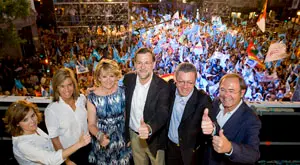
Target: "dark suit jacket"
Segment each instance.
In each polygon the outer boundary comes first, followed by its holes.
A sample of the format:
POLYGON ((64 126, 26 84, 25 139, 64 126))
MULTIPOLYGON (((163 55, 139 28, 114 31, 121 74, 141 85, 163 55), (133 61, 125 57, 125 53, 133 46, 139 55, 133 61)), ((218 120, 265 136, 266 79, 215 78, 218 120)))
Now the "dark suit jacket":
MULTIPOLYGON (((232 143, 233 151, 232 155, 228 156, 224 154, 219 154, 215 152, 211 144, 207 148, 206 156, 205 165, 229 165, 250 164, 254 164, 260 158, 259 145, 260 145, 259 132, 261 128, 261 122, 253 110, 244 102, 243 102, 234 114, 230 118, 225 124, 222 129, 224 130, 224 134, 227 138, 232 143)), ((216 99, 213 103, 213 107, 212 114, 215 118, 219 112, 220 99, 216 99)))
MULTIPOLYGON (((187 102, 184 111, 180 124, 178 128, 178 132, 179 142, 182 158, 185 165, 199 164, 198 160, 200 160, 201 153, 203 154, 204 147, 203 144, 206 138, 210 136, 204 136, 202 132, 201 125, 202 118, 205 107, 211 109, 211 100, 209 96, 205 94, 205 92, 194 87, 194 90, 191 96, 187 102)), ((169 81, 170 89, 170 117, 168 124, 168 129, 169 127, 170 121, 176 95, 175 96, 176 91, 176 87, 173 81, 169 81)))
MULTIPOLYGON (((147 96, 143 114, 144 122, 151 126, 152 132, 151 136, 147 140, 148 145, 151 152, 155 157, 157 150, 166 148, 166 141, 167 143, 166 134, 166 126, 168 118, 169 110, 169 104, 168 100, 169 96, 169 87, 167 83, 162 79, 157 76, 154 73, 152 79, 147 96)), ((136 83, 137 75, 134 73, 129 73, 124 76, 124 80, 123 80, 125 88, 126 104, 125 133, 126 139, 128 142, 130 138, 129 135, 129 123, 132 98, 136 83)))

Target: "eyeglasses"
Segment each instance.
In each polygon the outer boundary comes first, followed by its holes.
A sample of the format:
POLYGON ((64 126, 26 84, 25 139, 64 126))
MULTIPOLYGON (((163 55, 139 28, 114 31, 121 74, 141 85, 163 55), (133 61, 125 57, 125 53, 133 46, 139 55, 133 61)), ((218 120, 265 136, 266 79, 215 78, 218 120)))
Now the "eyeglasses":
POLYGON ((220 88, 219 91, 220 94, 226 94, 227 93, 232 94, 236 94, 240 92, 240 90, 236 91, 233 89, 229 89, 227 90, 223 88, 220 88))
POLYGON ((186 84, 188 86, 193 86, 194 84, 194 82, 188 81, 177 81, 176 83, 180 86, 184 86, 186 84))

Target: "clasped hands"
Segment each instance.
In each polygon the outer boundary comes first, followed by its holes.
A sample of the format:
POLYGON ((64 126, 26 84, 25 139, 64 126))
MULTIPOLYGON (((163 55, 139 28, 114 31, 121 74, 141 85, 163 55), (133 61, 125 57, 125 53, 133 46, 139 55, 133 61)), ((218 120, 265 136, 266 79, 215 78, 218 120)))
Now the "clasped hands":
POLYGON ((216 130, 214 123, 213 123, 208 115, 209 110, 206 108, 204 111, 202 118, 201 126, 203 133, 203 134, 208 135, 212 135, 213 137, 212 143, 214 150, 218 153, 230 153, 232 149, 232 145, 231 143, 226 137, 223 132, 223 130, 222 128, 219 132, 219 135, 213 135, 215 128, 216 130))
POLYGON ((99 140, 100 146, 105 148, 110 142, 109 136, 105 133, 102 133, 99 138, 98 136, 97 138, 98 142, 99 140))

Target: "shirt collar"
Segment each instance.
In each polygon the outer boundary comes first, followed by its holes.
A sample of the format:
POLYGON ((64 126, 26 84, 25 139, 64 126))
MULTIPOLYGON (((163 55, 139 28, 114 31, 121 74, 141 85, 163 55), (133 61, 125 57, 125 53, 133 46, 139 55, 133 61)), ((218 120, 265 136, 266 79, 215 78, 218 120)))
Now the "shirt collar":
MULTIPOLYGON (((58 103, 65 104, 67 104, 61 97, 60 95, 59 98, 58 103)), ((77 102, 77 100, 75 100, 75 105, 77 102)))
POLYGON ((190 98, 193 92, 194 92, 194 87, 191 92, 190 91, 189 95, 183 97, 179 95, 178 89, 177 88, 175 94, 176 96, 177 97, 181 99, 186 103, 190 98))
MULTIPOLYGON (((236 109, 235 107, 232 111, 228 112, 226 112, 230 115, 234 114, 236 110, 240 107, 243 101, 242 102, 242 98, 239 103, 236 107, 236 109)), ((222 102, 219 107, 220 108, 220 112, 221 110, 224 114, 224 105, 223 107, 222 102)))

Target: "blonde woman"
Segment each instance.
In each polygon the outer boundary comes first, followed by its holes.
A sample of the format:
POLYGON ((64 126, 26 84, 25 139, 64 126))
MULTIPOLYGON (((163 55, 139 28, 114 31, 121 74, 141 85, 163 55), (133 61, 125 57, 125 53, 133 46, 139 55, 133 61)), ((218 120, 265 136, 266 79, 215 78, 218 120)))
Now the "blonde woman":
POLYGON ((88 96, 87 106, 88 110, 88 124, 89 130, 92 135, 92 150, 90 153, 89 158, 90 162, 97 165, 112 164, 124 165, 129 164, 130 150, 126 145, 124 137, 125 117, 125 98, 124 89, 118 85, 118 81, 121 77, 121 71, 117 63, 113 60, 103 59, 97 66, 94 74, 95 88, 88 96))

